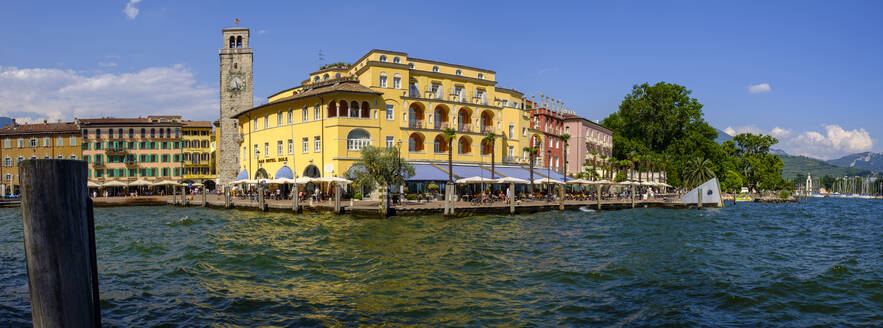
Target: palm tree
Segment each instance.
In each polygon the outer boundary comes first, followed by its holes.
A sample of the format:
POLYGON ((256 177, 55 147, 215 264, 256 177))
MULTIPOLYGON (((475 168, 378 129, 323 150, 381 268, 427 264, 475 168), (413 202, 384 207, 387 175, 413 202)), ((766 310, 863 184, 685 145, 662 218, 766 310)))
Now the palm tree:
POLYGON ((629 172, 626 176, 627 180, 632 180, 634 179, 634 175, 633 171, 634 171, 636 165, 635 165, 639 160, 639 154, 635 151, 631 151, 628 156, 627 160, 629 160, 630 164, 629 172), (631 178, 628 176, 631 175, 631 178))
POLYGON ((539 148, 537 147, 524 147, 523 150, 527 152, 529 156, 530 184, 531 187, 530 190, 532 194, 534 190, 534 168, 536 157, 537 152, 538 154, 539 148))
POLYGON ((684 175, 684 186, 688 189, 692 189, 710 179, 716 176, 715 175, 712 169, 712 164, 710 160, 696 157, 696 158, 691 159, 686 163, 684 175))
POLYGON ((569 134, 565 133, 566 134, 559 135, 559 139, 564 143, 563 156, 563 171, 562 171, 564 178, 563 182, 567 183, 567 158, 568 140, 569 140, 571 136, 569 134))
MULTIPOLYGON (((592 169, 594 172, 596 165, 596 160, 598 152, 597 151, 593 149, 591 152, 592 158, 592 169)), ((592 179, 594 182, 594 174, 592 174, 592 179)))
POLYGON ((603 164, 604 168, 602 171, 602 179, 606 179, 607 175, 606 164, 607 155, 605 154, 601 154, 600 156, 602 164, 603 164))
POLYGON ((491 179, 494 179, 495 173, 495 139, 498 137, 492 132, 488 132, 484 139, 485 140, 490 144, 491 150, 491 179))
POLYGON ((456 136, 457 130, 453 128, 447 128, 442 130, 442 134, 445 140, 448 144, 448 161, 449 183, 453 183, 452 164, 452 155, 453 151, 452 144, 453 140, 456 136))

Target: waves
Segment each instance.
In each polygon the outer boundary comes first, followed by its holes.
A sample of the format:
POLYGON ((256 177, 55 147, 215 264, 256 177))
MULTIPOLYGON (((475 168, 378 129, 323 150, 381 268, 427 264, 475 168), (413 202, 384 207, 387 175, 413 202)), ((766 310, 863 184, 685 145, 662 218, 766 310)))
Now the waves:
MULTIPOLYGON (((739 204, 719 210, 687 211, 648 209, 597 212, 555 211, 525 216, 488 216, 453 219, 431 216, 376 220, 308 214, 302 215, 164 207, 96 209, 96 228, 104 323, 109 326, 207 326, 211 325, 328 326, 386 325, 401 326, 746 326, 875 325, 883 315, 883 252, 880 232, 882 205, 861 200, 819 199, 804 205, 739 204)), ((9 326, 29 326, 30 318, 19 215, 14 209, 0 209, 0 319, 9 326)))

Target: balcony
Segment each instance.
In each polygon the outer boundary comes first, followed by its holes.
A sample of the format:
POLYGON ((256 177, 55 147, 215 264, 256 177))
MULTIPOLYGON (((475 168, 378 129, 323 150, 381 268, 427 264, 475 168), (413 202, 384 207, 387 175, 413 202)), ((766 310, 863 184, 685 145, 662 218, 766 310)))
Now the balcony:
POLYGON ((200 161, 184 160, 183 163, 184 166, 209 166, 209 162, 207 161, 200 161))
POLYGON ((364 148, 371 145, 371 140, 369 139, 350 139, 348 140, 347 141, 347 150, 350 151, 359 151, 364 148))
POLYGON ((416 121, 409 121, 408 127, 411 128, 420 129, 424 128, 424 125, 422 121, 418 121, 414 120, 416 121))
POLYGON ((494 133, 494 131, 495 131, 493 127, 489 125, 484 125, 483 127, 482 125, 480 130, 482 134, 490 133, 494 133))
POLYGON ((92 161, 92 166, 95 167, 103 167, 105 166, 105 162, 103 161, 94 161, 93 163, 92 161))
POLYGON ((106 148, 105 151, 108 154, 124 154, 128 151, 124 148, 120 147, 108 147, 110 148, 106 148))
POLYGON ((446 129, 450 127, 449 123, 436 121, 434 124, 434 129, 441 130, 446 129))
POLYGON ((461 124, 459 125, 458 126, 458 132, 470 133, 473 132, 472 125, 470 124, 461 124))
POLYGON ((128 161, 125 162, 125 163, 127 167, 134 167, 138 166, 138 163, 136 161, 132 160, 128 161))

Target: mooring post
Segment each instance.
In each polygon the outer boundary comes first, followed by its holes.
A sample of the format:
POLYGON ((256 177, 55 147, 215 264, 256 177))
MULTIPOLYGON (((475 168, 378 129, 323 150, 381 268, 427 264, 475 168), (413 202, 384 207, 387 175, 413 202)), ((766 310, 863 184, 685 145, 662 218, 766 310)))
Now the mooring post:
POLYGON ((97 274, 94 244, 94 224, 89 217, 91 212, 86 185, 87 181, 87 165, 84 161, 64 160, 24 160, 20 165, 21 201, 23 232, 33 325, 37 327, 60 327, 64 326, 97 327, 101 326, 97 274))
POLYGON ((698 188, 697 191, 697 209, 701 210, 703 205, 702 202, 702 188, 698 188))
POLYGON ((224 186, 224 194, 225 200, 224 207, 227 208, 231 208, 231 191, 229 186, 224 186))
POLYGON ((294 183, 293 186, 292 207, 292 211, 297 214, 300 210, 298 192, 299 194, 297 183, 294 183))
POLYGON ((264 192, 264 188, 263 184, 259 184, 257 189, 258 191, 258 200, 259 210, 263 212, 264 210, 265 212, 265 203, 264 192))
POLYGON ((341 214, 340 193, 341 189, 339 184, 335 183, 334 186, 334 213, 338 215, 341 214))
POLYGON ((453 184, 449 184, 450 188, 451 197, 450 198, 450 202, 449 215, 454 215, 455 211, 455 204, 456 188, 456 184, 451 183, 453 184))
POLYGON ((560 188, 559 195, 560 200, 559 201, 559 210, 563 211, 565 208, 565 186, 567 185, 562 185, 558 188, 560 188))
POLYGON ((444 205, 444 209, 443 213, 444 215, 448 215, 449 214, 450 200, 450 185, 449 183, 445 185, 444 205))
POLYGON ((603 187, 603 185, 598 184, 597 187, 597 209, 600 213, 601 209, 601 195, 603 187))
POLYGON ((173 201, 173 205, 177 205, 177 192, 176 188, 172 187, 173 201))
POLYGON ((206 188, 204 185, 202 188, 202 207, 206 207, 207 205, 207 195, 206 188))
POLYGON ((631 186, 631 208, 634 208, 635 206, 635 187, 633 183, 631 186))
POLYGON ((510 214, 515 214, 515 197, 516 199, 515 192, 514 183, 510 181, 509 186, 509 191, 508 193, 510 205, 510 214))

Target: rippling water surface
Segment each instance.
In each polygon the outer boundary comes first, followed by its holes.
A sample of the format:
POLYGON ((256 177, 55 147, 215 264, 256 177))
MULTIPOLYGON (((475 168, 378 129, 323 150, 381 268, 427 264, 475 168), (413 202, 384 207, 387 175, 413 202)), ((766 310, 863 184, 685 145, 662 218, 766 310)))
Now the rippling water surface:
MULTIPOLYGON (((321 215, 297 215, 168 207, 96 208, 96 229, 103 322, 108 326, 205 326, 209 325, 348 326, 379 324, 429 326, 813 326, 883 326, 883 202, 876 200, 811 199, 809 205, 785 204, 780 205, 746 204, 704 211, 641 209, 596 213, 552 212, 520 216, 488 216, 453 219, 438 217, 409 217, 381 220, 321 215)), ((30 310, 19 210, 0 208, 0 323, 4 326, 30 326, 30 310)))

